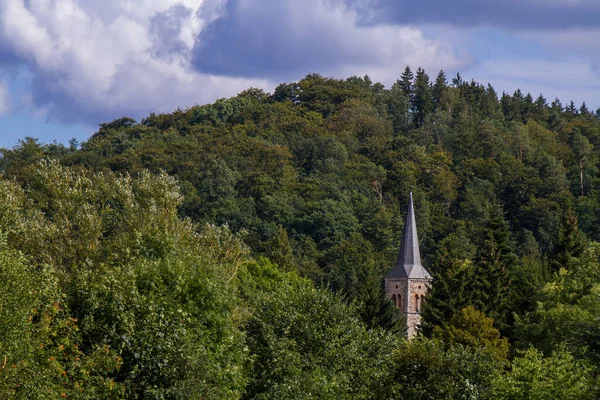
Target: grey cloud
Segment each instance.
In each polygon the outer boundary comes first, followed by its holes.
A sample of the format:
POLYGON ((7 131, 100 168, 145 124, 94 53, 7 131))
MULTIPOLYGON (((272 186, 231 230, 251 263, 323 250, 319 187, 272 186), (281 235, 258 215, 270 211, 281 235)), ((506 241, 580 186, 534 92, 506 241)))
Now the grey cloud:
MULTIPOLYGON (((290 0, 273 0, 251 1, 252 7, 240 8, 241 0, 230 0, 226 6, 225 14, 203 30, 193 51, 192 63, 199 70, 206 73, 250 77, 268 77, 278 79, 284 79, 301 74, 326 70, 344 63, 358 63, 364 60, 364 53, 357 49, 336 31, 335 20, 324 23, 310 18, 312 13, 308 12, 301 15, 291 13, 289 9, 290 0)), ((314 5, 315 1, 306 1, 306 8, 314 5)))
POLYGON ((600 2, 596 0, 459 0, 452 1, 446 0, 415 1, 411 0, 346 0, 348 5, 356 9, 363 15, 362 22, 366 24, 392 23, 401 24, 446 24, 463 27, 491 26, 516 30, 548 30, 576 28, 581 29, 585 28, 590 29, 600 27, 600 2))
POLYGON ((182 28, 182 22, 191 16, 194 11, 182 5, 174 5, 165 11, 156 13, 150 20, 149 32, 153 45, 153 55, 160 58, 164 58, 176 54, 180 54, 185 51, 187 47, 184 42, 178 38, 182 28))

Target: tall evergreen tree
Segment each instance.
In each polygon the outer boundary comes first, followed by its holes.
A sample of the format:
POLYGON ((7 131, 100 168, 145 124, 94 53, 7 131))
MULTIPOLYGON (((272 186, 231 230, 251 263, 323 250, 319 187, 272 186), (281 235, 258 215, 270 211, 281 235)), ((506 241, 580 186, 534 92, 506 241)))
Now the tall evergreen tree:
POLYGON ((429 77, 423 69, 418 68, 417 73, 415 78, 414 91, 412 106, 414 117, 414 122, 416 127, 422 126, 426 117, 433 109, 432 92, 429 80, 429 77))
POLYGON ((500 102, 503 115, 508 119, 512 119, 512 104, 511 97, 505 92, 503 92, 500 102))
POLYGON ((578 113, 578 109, 575 104, 572 100, 566 108, 565 111, 569 114, 573 115, 577 115, 578 113))
POLYGON ((464 229, 460 228, 443 239, 442 239, 434 256, 432 264, 435 268, 432 272, 434 276, 431 289, 428 295, 426 305, 423 311, 423 332, 428 335, 432 333, 434 326, 445 326, 450 320, 455 315, 463 308, 473 303, 471 290, 474 280, 474 267, 472 261, 475 251, 475 247, 468 239, 464 229))
POLYGON ((529 92, 524 98, 523 102, 522 113, 523 122, 527 122, 534 114, 534 105, 532 96, 529 92))
POLYGON ((498 206, 488 222, 481 232, 481 242, 478 247, 478 253, 476 257, 475 280, 473 291, 474 306, 484 312, 496 321, 498 328, 502 330, 507 330, 510 316, 509 304, 510 294, 510 279, 509 270, 517 264, 517 258, 513 251, 508 226, 502 214, 502 209, 498 206))
POLYGON ((488 83, 487 87, 485 91, 485 97, 484 104, 482 108, 482 112, 489 117, 496 116, 498 109, 498 96, 495 90, 492 85, 488 83))
POLYGON ((453 86, 458 88, 459 87, 463 84, 463 81, 461 76, 460 73, 456 73, 458 74, 452 79, 452 84, 453 86))
POLYGON ((403 92, 408 99, 412 100, 414 93, 414 89, 413 84, 414 76, 411 69, 409 65, 407 65, 403 73, 402 73, 400 81, 398 83, 403 92))
POLYGON ((440 104, 443 94, 447 89, 447 81, 446 76, 443 70, 440 70, 436 78, 436 80, 432 90, 432 97, 434 110, 437 110, 439 108, 440 104))

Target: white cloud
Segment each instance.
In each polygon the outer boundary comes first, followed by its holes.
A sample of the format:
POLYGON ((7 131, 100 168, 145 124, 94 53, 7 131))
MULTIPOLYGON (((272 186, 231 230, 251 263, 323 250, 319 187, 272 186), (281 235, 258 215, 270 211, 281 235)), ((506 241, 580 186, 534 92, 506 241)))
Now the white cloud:
MULTIPOLYGON (((21 0, 0 0, 0 50, 11 55, 19 64, 25 64, 32 77, 29 105, 37 112, 46 112, 49 118, 69 122, 83 122, 94 124, 126 115, 138 118, 152 112, 168 112, 178 107, 185 107, 233 95, 251 86, 271 90, 278 82, 269 79, 241 78, 221 75, 218 70, 210 74, 197 72, 191 64, 191 54, 200 32, 224 13, 226 0, 36 0, 28 2, 21 0), (169 31, 177 36, 159 43, 164 46, 177 45, 177 51, 164 57, 152 48, 158 43, 151 25, 154 17, 158 18, 175 6, 188 8, 190 13, 180 13, 169 31)), ((338 77, 367 74, 388 84, 397 79, 406 64, 434 69, 459 67, 465 64, 455 55, 451 46, 443 41, 426 38, 421 30, 413 27, 381 26, 359 27, 357 13, 326 0, 289 1, 283 8, 287 14, 286 37, 301 40, 307 30, 320 29, 324 35, 322 39, 338 42, 350 56, 343 64, 304 73, 315 72, 338 77)), ((254 13, 261 4, 257 0, 239 0, 240 12, 254 13)), ((286 17, 274 14, 273 18, 286 17)), ((258 30, 261 22, 255 21, 258 30)))
POLYGON ((4 81, 0 81, 0 116, 10 111, 10 103, 8 86, 6 82, 4 81))
POLYGON ((192 42, 190 38, 196 34, 204 22, 196 12, 203 4, 202 0, 146 0, 130 1, 114 0, 99 2, 68 0, 32 1, 27 9, 22 0, 4 0, 0 6, 0 40, 19 61, 28 65, 33 74, 32 103, 38 107, 48 109, 50 118, 77 119, 77 114, 116 117, 129 114, 144 115, 151 111, 170 111, 179 106, 183 107, 212 100, 218 97, 232 95, 250 86, 269 86, 264 80, 220 78, 196 73, 190 69, 187 59, 192 42), (180 30, 182 43, 187 47, 175 59, 165 60, 154 58, 151 50, 152 44, 148 28, 152 16, 159 11, 164 11, 181 3, 193 11, 180 30))

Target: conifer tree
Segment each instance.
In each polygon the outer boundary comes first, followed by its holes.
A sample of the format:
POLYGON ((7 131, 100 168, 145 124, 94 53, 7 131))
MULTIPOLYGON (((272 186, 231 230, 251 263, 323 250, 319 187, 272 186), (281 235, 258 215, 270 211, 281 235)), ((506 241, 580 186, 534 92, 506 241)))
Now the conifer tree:
POLYGON ((414 122, 416 127, 422 126, 426 117, 433 109, 431 88, 428 76, 424 70, 420 68, 418 68, 415 79, 413 100, 412 103, 412 107, 414 115, 414 122))
POLYGON ((440 70, 436 78, 436 80, 432 90, 433 107, 435 111, 439 108, 443 93, 447 90, 447 81, 446 76, 443 70, 440 70))
POLYGON ((547 101, 543 95, 541 93, 536 100, 535 103, 535 105, 538 111, 540 112, 545 108, 547 107, 547 101))
POLYGON ((527 122, 533 115, 534 111, 534 105, 532 96, 529 92, 524 98, 522 109, 522 114, 523 122, 527 122))
POLYGON ((481 232, 481 242, 478 247, 478 252, 475 262, 475 281, 473 289, 474 306, 485 313, 496 321, 498 328, 502 330, 508 328, 509 316, 510 278, 509 273, 511 268, 517 264, 517 257, 513 252, 508 225, 503 217, 501 208, 497 206, 488 222, 481 232))
POLYGON ((403 73, 402 73, 400 81, 398 83, 403 92, 409 100, 412 100, 414 92, 413 82, 414 76, 409 65, 407 65, 403 73))
POLYGON ((548 106, 546 98, 541 94, 537 97, 537 98, 534 103, 534 109, 533 111, 535 116, 538 121, 544 121, 547 119, 548 113, 548 106))
POLYGON ((423 312, 423 323, 422 328, 424 333, 429 335, 435 326, 445 326, 456 313, 472 303, 472 296, 469 289, 473 286, 474 270, 472 259, 475 253, 475 248, 466 235, 464 229, 460 228, 443 239, 442 240, 432 262, 434 279, 423 312))
POLYGON ((509 95, 505 92, 503 92, 500 102, 503 115, 508 119, 512 119, 512 108, 511 99, 509 95))
POLYGON ((488 85, 485 91, 485 104, 483 110, 484 115, 492 116, 496 116, 498 112, 498 96, 495 90, 492 85, 488 83, 488 85))
POLYGON ((460 73, 457 73, 456 78, 455 76, 452 80, 452 85, 457 88, 461 86, 463 83, 462 77, 461 77, 460 73))
POLYGON ((565 111, 569 114, 573 115, 577 115, 578 114, 578 110, 574 102, 575 101, 571 101, 567 107, 566 107, 565 111))

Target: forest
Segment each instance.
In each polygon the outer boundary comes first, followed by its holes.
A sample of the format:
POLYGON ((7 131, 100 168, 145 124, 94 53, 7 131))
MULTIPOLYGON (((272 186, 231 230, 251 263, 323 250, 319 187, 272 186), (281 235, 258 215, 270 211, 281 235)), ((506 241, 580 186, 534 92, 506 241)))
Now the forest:
POLYGON ((139 121, 126 117, 102 124, 85 143, 39 143, 34 133, 0 152, 0 399, 594 399, 600 397, 600 110, 520 92, 498 94, 492 86, 438 73, 434 80, 420 67, 414 73, 408 65, 390 89, 366 76, 336 79, 310 74, 297 82, 280 84, 271 94, 253 87, 234 97, 165 114, 151 114, 139 121), (405 340, 406 319, 384 295, 383 280, 398 256, 409 191, 413 193, 423 264, 434 277, 424 308, 420 333, 412 341, 405 340))

